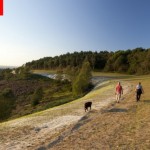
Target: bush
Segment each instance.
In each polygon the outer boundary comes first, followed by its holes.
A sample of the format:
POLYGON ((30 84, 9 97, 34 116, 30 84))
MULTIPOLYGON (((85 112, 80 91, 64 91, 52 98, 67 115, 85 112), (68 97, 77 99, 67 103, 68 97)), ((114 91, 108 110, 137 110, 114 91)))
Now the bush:
POLYGON ((32 97, 32 106, 35 106, 39 104, 41 99, 43 98, 43 91, 42 87, 40 87, 36 89, 32 97))
POLYGON ((9 98, 14 97, 12 90, 9 88, 7 88, 3 90, 1 94, 5 97, 11 97, 9 98))
POLYGON ((10 115, 12 111, 13 107, 15 103, 15 98, 12 91, 10 90, 12 89, 4 89, 0 94, 0 120, 2 120, 7 119, 10 115))

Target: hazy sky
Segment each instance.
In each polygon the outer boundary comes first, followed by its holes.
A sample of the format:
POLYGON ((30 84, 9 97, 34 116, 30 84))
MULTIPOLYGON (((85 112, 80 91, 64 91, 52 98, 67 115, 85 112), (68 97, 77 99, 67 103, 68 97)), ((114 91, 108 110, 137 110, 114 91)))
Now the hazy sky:
POLYGON ((150 48, 150 13, 149 8, 150 4, 150 0, 4 0, 4 16, 0 18, 0 65, 11 65, 20 66, 27 62, 49 56, 54 56, 67 53, 68 52, 81 51, 81 50, 85 51, 90 50, 95 51, 106 50, 110 51, 132 49, 137 47, 150 48))

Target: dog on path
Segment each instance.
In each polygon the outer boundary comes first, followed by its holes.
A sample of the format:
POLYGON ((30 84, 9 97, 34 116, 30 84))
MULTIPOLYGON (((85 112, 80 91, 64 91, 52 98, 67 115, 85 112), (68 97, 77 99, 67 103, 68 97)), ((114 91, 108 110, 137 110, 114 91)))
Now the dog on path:
POLYGON ((85 112, 89 110, 88 109, 89 107, 91 111, 92 102, 86 102, 84 106, 85 110, 85 112))

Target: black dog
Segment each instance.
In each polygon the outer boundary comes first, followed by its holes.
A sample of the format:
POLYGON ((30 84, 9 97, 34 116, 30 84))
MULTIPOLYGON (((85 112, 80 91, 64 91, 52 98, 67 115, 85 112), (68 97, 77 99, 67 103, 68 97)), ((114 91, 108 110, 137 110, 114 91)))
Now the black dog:
POLYGON ((85 113, 87 109, 88 112, 88 108, 89 106, 91 111, 92 102, 86 102, 84 106, 85 108, 85 113))

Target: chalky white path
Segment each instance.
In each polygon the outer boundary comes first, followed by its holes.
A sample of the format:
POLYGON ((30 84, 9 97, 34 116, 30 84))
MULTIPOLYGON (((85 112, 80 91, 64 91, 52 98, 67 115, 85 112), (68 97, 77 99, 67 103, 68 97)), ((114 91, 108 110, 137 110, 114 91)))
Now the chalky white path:
MULTIPOLYGON (((92 109, 99 110, 104 107, 115 101, 114 88, 114 86, 112 86, 106 91, 104 90, 103 92, 99 93, 93 94, 97 89, 103 89, 103 87, 101 88, 100 87, 106 84, 110 81, 102 82, 106 80, 104 78, 97 78, 97 81, 94 82, 97 83, 96 87, 90 93, 80 100, 75 101, 70 103, 44 111, 43 112, 24 117, 14 120, 5 123, 5 127, 6 133, 8 128, 8 133, 8 134, 12 134, 10 133, 9 132, 18 132, 17 135, 19 136, 9 139, 9 137, 2 141, 0 141, 0 149, 5 150, 28 150, 32 149, 32 146, 37 145, 39 144, 37 143, 44 143, 47 138, 48 137, 53 134, 57 132, 59 132, 60 129, 64 128, 68 125, 78 122, 85 114, 83 106, 86 101, 91 101, 93 102, 92 109), (18 127, 24 128, 22 127, 26 128, 28 126, 30 127, 28 132, 24 134, 20 134, 18 133, 22 131, 17 131, 18 127), (93 96, 88 96, 91 94, 93 96)), ((128 93, 128 92, 131 87, 126 81, 124 84, 124 95, 128 93)))

